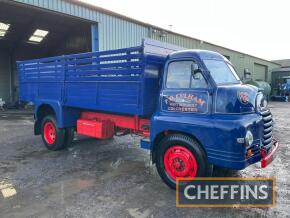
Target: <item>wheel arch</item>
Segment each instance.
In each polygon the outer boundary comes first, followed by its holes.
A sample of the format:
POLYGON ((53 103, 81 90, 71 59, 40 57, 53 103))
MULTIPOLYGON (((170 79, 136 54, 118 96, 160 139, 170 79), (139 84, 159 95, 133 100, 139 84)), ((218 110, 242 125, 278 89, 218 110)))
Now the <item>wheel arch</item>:
POLYGON ((154 164, 156 161, 156 155, 158 146, 162 139, 169 135, 178 134, 187 136, 196 141, 200 144, 206 155, 206 151, 202 142, 193 134, 191 134, 187 132, 176 130, 166 130, 159 132, 155 137, 152 144, 151 155, 152 153, 152 160, 154 164))
POLYGON ((35 119, 34 130, 34 134, 37 135, 41 134, 41 123, 44 117, 50 115, 55 116, 57 121, 57 112, 54 106, 50 104, 46 103, 42 103, 44 104, 40 104, 35 107, 35 119))
POLYGON ((36 114, 37 119, 40 119, 47 115, 55 115, 55 111, 53 107, 49 104, 40 104, 42 105, 38 106, 36 114))
POLYGON ((41 101, 35 104, 35 131, 34 129, 35 135, 39 135, 41 131, 41 120, 47 115, 54 115, 56 119, 57 127, 60 128, 74 128, 80 115, 80 109, 69 107, 64 106, 58 101, 41 101))

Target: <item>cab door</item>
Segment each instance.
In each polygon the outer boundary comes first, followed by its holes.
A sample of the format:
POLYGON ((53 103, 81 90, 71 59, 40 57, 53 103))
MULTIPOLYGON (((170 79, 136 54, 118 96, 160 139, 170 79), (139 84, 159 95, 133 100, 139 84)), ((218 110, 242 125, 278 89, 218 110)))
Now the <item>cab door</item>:
POLYGON ((205 114, 209 113, 209 109, 211 105, 211 102, 209 92, 209 85, 204 76, 201 70, 193 73, 194 66, 197 66, 197 62, 191 59, 185 59, 183 60, 174 60, 169 63, 166 69, 165 75, 163 83, 163 88, 161 93, 160 106, 160 111, 167 113, 175 113, 174 117, 175 116, 183 116, 186 114, 194 114, 198 115, 205 114))

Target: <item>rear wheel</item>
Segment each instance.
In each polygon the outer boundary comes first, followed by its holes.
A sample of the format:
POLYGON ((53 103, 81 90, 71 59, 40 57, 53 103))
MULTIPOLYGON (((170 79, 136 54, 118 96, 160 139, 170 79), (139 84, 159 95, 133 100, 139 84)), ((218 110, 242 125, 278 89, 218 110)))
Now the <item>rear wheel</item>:
POLYGON ((156 165, 158 173, 165 183, 171 188, 176 189, 176 178, 180 177, 185 178, 203 177, 211 175, 212 168, 209 164, 205 153, 200 144, 191 138, 187 136, 179 134, 173 134, 175 135, 170 135, 163 139, 158 145, 156 165))
POLYGON ((74 134, 75 130, 74 128, 66 128, 65 131, 65 137, 64 141, 65 147, 66 147, 70 146, 74 138, 74 134))
POLYGON ((65 129, 63 129, 57 128, 56 121, 54 116, 47 116, 42 120, 41 131, 42 139, 45 145, 48 150, 54 150, 52 151, 60 150, 64 148, 65 148, 66 143, 65 142, 65 129))

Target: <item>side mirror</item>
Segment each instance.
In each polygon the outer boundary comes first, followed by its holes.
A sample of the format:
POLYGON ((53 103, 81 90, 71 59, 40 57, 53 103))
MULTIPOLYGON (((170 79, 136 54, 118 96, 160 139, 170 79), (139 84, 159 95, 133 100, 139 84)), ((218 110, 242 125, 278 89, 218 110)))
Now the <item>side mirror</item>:
POLYGON ((251 71, 250 73, 249 69, 245 68, 244 71, 244 78, 247 79, 251 79, 251 71))
POLYGON ((191 70, 192 76, 194 80, 200 80, 201 78, 201 70, 198 65, 199 64, 193 63, 191 66, 191 70))

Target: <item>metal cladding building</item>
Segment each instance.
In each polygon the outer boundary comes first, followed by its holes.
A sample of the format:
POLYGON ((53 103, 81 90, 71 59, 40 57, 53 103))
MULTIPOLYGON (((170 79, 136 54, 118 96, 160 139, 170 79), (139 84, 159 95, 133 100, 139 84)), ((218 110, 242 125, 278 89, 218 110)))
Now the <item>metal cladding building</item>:
POLYGON ((252 73, 253 79, 265 80, 270 82, 272 69, 280 66, 276 63, 216 45, 183 35, 132 19, 101 8, 73 0, 0 0, 0 98, 7 102, 14 103, 18 101, 18 83, 16 67, 16 60, 22 60, 67 54, 102 50, 106 50, 140 45, 143 38, 150 38, 178 45, 187 48, 205 49, 210 50, 217 51, 229 59, 235 66, 242 78, 245 67, 252 73))
POLYGON ((281 65, 281 67, 272 69, 272 85, 275 91, 276 88, 277 90, 278 84, 282 82, 281 79, 284 78, 290 78, 290 59, 285 59, 283 60, 276 60, 272 61, 275 62, 281 65))

